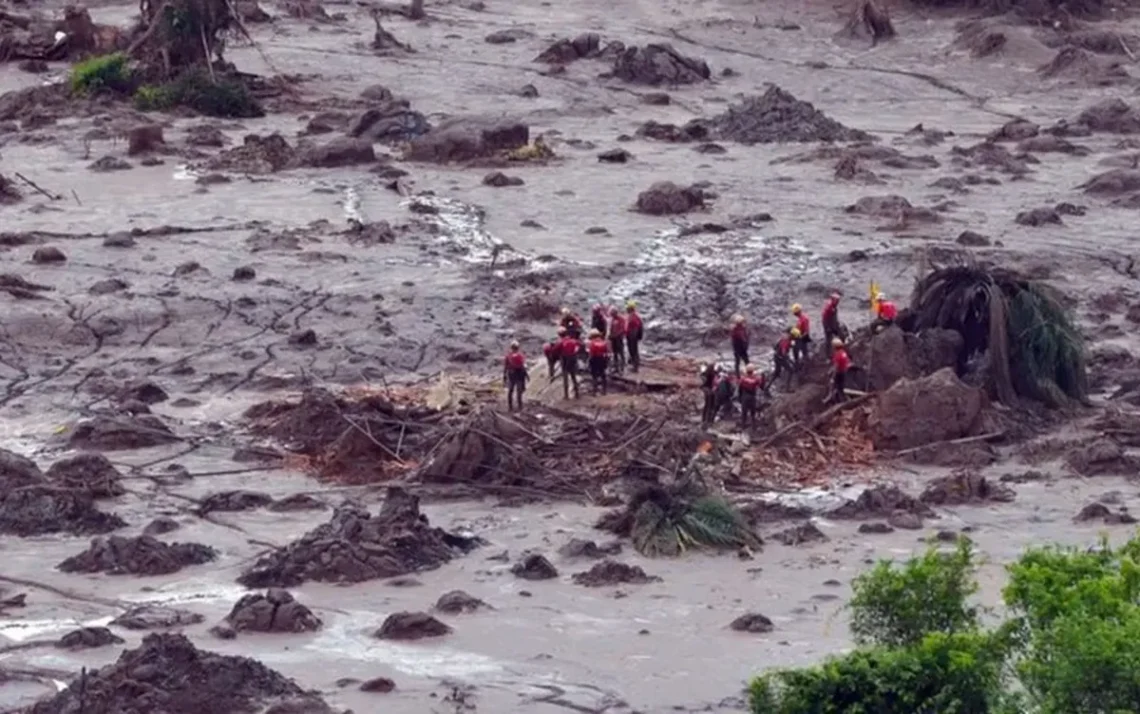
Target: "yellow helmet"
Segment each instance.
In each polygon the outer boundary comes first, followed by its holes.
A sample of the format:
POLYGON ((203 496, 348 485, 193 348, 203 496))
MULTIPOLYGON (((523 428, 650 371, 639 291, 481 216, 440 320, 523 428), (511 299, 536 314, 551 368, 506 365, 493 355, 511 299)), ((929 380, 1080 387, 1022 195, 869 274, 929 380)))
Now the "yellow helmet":
POLYGON ((637 302, 631 299, 626 302, 626 308, 629 309, 633 309, 637 307, 637 302))
POLYGON ((793 304, 791 308, 791 312, 794 314, 798 314, 803 311, 802 310, 802 306, 801 305, 797 303, 798 304, 793 304))
POLYGON ((792 338, 797 338, 801 337, 801 333, 799 329, 795 327, 792 327, 789 332, 792 338))

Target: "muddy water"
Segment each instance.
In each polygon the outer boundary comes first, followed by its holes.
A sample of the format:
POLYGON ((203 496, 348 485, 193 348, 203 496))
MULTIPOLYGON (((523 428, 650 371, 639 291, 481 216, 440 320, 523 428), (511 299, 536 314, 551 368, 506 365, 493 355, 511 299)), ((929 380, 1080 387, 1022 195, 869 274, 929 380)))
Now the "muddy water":
MULTIPOLYGON (((946 247, 966 227, 1005 243, 998 255, 1020 265, 1043 266, 1081 300, 1128 283, 1103 261, 1131 251, 1133 214, 1086 200, 1073 189, 1116 153, 1119 136, 1079 139, 1089 157, 1043 154, 1029 177, 950 196, 929 184, 964 171, 951 165, 950 146, 973 144, 1015 114, 1045 124, 1075 115, 1084 105, 1131 89, 1094 88, 1034 74, 1054 53, 1025 30, 1013 30, 1001 55, 979 60, 955 47, 955 19, 901 14, 898 41, 875 48, 832 37, 843 19, 828 5, 664 0, 612 3, 587 0, 570 4, 488 2, 485 11, 428 2, 435 21, 418 25, 392 18, 385 26, 418 51, 404 57, 376 57, 365 48, 373 23, 353 6, 329 6, 350 16, 347 24, 315 25, 286 18, 253 29, 261 50, 232 43, 227 55, 248 72, 310 75, 308 94, 354 96, 367 85, 384 84, 436 121, 446 115, 485 114, 518 117, 547 135, 561 158, 551 165, 510 167, 526 184, 509 189, 483 186, 483 171, 408 165, 413 192, 434 192, 424 230, 385 245, 356 246, 338 233, 349 220, 410 222, 410 201, 365 170, 297 171, 199 188, 184 159, 100 175, 83 168, 102 155, 125 156, 125 141, 83 141, 90 120, 66 120, 34 142, 6 141, 0 171, 21 173, 62 197, 3 208, 4 231, 46 231, 69 258, 65 266, 30 264, 31 244, 0 255, 5 271, 54 288, 43 301, 6 301, 0 360, 0 444, 47 462, 63 447, 59 427, 105 402, 97 381, 153 377, 173 398, 153 409, 183 435, 209 435, 180 457, 161 450, 118 453, 113 458, 152 476, 173 460, 196 474, 228 470, 242 408, 313 382, 376 382, 436 371, 461 351, 488 350, 465 369, 490 367, 503 340, 530 327, 510 323, 505 295, 487 288, 519 273, 483 269, 495 245, 510 245, 500 258, 524 258, 525 271, 550 270, 552 289, 569 301, 637 296, 653 330, 692 333, 740 308, 773 330, 811 285, 861 295, 872 278, 897 295, 907 292, 919 252, 946 247), (762 91, 772 81, 850 126, 870 131, 906 154, 935 156, 939 169, 909 170, 871 166, 885 183, 871 186, 833 179, 833 162, 782 162, 813 147, 728 145, 721 156, 649 140, 618 141, 649 119, 679 123, 717 113, 740 96, 762 91), (529 61, 553 39, 587 31, 632 44, 664 40, 711 63, 716 82, 671 91, 671 106, 645 106, 639 89, 596 78, 606 65, 584 60, 551 77, 529 61), (657 180, 707 181, 718 196, 709 212, 671 221, 631 212, 637 193, 657 180), (917 206, 955 200, 943 222, 893 231, 842 210, 863 195, 902 194, 917 206), (1061 201, 1089 204, 1089 214, 1037 229, 1014 225, 1016 212, 1061 201), (298 248, 255 249, 246 240, 256 228, 277 232, 324 220, 298 248), (100 234, 167 224, 212 231, 143 237, 130 249, 105 248, 100 234), (775 218, 722 234, 678 236, 678 223, 731 220, 763 211, 775 218), (931 147, 904 133, 918 123, 955 134, 931 147), (485 43, 483 36, 510 27, 533 35, 505 46, 485 43), (634 155, 624 166, 597 163, 596 153, 620 145, 634 155), (91 295, 90 286, 114 276, 130 284, 120 293, 91 295), (319 335, 313 350, 289 345, 289 335, 308 327, 319 335), (257 283, 234 283, 229 277, 239 265, 257 269, 257 283), (203 269, 176 278, 174 269, 192 259, 203 269), (846 262, 851 250, 869 251, 868 261, 846 262), (524 84, 534 84, 538 98, 518 96, 524 84)), ((402 588, 381 582, 345 587, 308 584, 294 592, 327 623, 319 634, 212 639, 206 632, 242 593, 233 578, 269 544, 284 544, 327 518, 329 514, 215 514, 209 522, 185 514, 195 497, 239 486, 281 495, 310 490, 331 504, 357 492, 330 490, 294 474, 272 471, 195 478, 184 486, 137 477, 115 507, 137 530, 158 514, 173 514, 184 526, 173 538, 215 545, 224 554, 219 563, 163 578, 65 576, 48 567, 83 548, 81 539, 3 539, 1 576, 48 584, 69 594, 27 586, 30 606, 0 619, 0 640, 14 645, 56 636, 79 624, 102 624, 132 602, 166 602, 204 614, 205 624, 187 629, 204 647, 257 657, 355 711, 446 712, 447 680, 472 684, 482 711, 527 712, 694 709, 736 709, 743 680, 764 667, 808 662, 848 645, 840 605, 869 559, 910 555, 933 530, 970 528, 990 562, 983 571, 983 600, 996 604, 1002 566, 1027 545, 1045 541, 1092 543, 1100 528, 1070 523, 1075 510, 1097 494, 1116 489, 1135 507, 1135 488, 1110 478, 1020 485, 1014 504, 949 511, 923 531, 860 536, 852 523, 818 521, 831 542, 795 548, 772 544, 750 561, 694 555, 678 561, 647 561, 625 553, 663 583, 592 590, 570 584, 568 575, 588 567, 552 555, 571 536, 590 537, 597 510, 562 504, 503 510, 480 503, 432 505, 426 511, 438 526, 470 528, 492 544, 402 588), (391 646, 368 636, 391 611, 427 609, 442 592, 459 588, 488 601, 496 610, 449 619, 457 632, 441 642, 391 646), (529 547, 549 553, 563 574, 559 581, 527 583, 508 574, 510 561, 529 547), (748 609, 771 616, 776 632, 760 636, 731 633, 726 624, 748 609), (382 699, 337 686, 337 679, 391 676, 399 688, 382 699)), ((37 646, 0 653, 0 663, 68 673, 114 659, 114 647, 78 655, 37 646)), ((278 129, 292 140, 307 117, 279 116, 220 125, 230 140, 278 129)), ((47 689, 24 681, 0 686, 0 704, 24 702, 47 689)), ((0 88, 10 89, 44 80, 0 67, 0 88)), ((937 471, 884 473, 913 490, 937 471)), ((124 21, 133 5, 97 7, 96 20, 124 21)), ((191 120, 169 120, 167 142, 180 146, 191 120)), ((1008 463, 990 475, 1026 468, 1008 463)))

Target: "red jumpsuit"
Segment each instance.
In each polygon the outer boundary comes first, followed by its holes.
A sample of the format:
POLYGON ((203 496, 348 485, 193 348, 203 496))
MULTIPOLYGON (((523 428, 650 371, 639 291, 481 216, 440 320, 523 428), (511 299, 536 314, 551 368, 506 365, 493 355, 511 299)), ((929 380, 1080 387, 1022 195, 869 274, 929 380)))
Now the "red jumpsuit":
POLYGON ((517 406, 521 410, 523 393, 529 377, 526 367, 525 355, 520 351, 512 350, 504 357, 504 381, 508 388, 508 409, 512 410, 517 406))
POLYGON ((601 393, 605 394, 607 390, 607 378, 608 356, 609 347, 605 339, 601 337, 596 337, 589 340, 587 347, 588 361, 593 393, 597 394, 600 388, 601 393))

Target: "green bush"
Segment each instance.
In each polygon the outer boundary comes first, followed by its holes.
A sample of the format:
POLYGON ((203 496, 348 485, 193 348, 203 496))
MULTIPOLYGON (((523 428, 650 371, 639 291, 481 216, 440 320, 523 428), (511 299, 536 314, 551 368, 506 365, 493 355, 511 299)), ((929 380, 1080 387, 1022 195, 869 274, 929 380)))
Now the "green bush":
POLYGON ((854 595, 849 605, 852 615, 850 628, 855 641, 860 644, 899 646, 920 642, 926 634, 935 632, 950 633, 973 630, 978 627, 977 609, 967 604, 967 598, 976 593, 974 550, 971 542, 963 537, 953 553, 943 552, 932 546, 920 557, 912 559, 897 569, 891 561, 881 561, 871 570, 857 577, 853 583, 854 595))
POLYGON ((76 63, 72 68, 70 75, 70 86, 73 93, 87 95, 105 91, 124 93, 130 93, 133 83, 132 71, 129 66, 129 59, 125 53, 114 53, 95 57, 76 63))
POLYGON ((146 85, 138 89, 134 96, 136 107, 142 111, 165 111, 181 105, 209 116, 232 118, 252 118, 264 116, 264 110, 252 96, 243 82, 229 78, 221 78, 216 82, 203 72, 192 72, 164 85, 146 85))
POLYGON ((1075 714, 1137 714, 1140 710, 1140 537, 1136 537, 1115 551, 1105 543, 1094 553, 1062 548, 1034 548, 1007 569, 1011 578, 1002 595, 1013 616, 992 630, 984 631, 968 599, 976 590, 974 548, 964 540, 952 554, 932 549, 898 568, 883 562, 854 581, 851 633, 863 647, 814 667, 766 673, 751 681, 749 695, 754 714, 1075 714))

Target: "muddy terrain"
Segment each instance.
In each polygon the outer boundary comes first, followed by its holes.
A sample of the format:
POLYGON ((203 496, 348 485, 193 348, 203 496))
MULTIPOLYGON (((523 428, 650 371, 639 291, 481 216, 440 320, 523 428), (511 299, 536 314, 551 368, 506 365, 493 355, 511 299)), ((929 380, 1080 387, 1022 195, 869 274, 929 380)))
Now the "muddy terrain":
MULTIPOLYGON (((65 17, 62 4, 3 5, 0 50, 0 272, 0 710, 50 714, 117 711, 491 712, 743 711, 746 678, 768 667, 809 663, 849 645, 841 622, 851 579, 874 561, 968 534, 988 557, 982 599, 996 605, 1002 566, 1028 545, 1055 540, 1077 545, 1132 531, 1140 426, 1135 330, 1140 314, 1132 223, 1140 204, 1140 103, 1136 102, 1140 24, 1126 9, 1055 25, 891 6, 896 38, 871 44, 845 4, 658 0, 622 4, 427 0, 424 19, 353 3, 237 2, 246 32, 227 41, 225 58, 262 81, 263 118, 233 119, 139 111, 129 102, 69 97, 67 55, 9 16, 65 17), (965 249, 1064 290, 1089 349, 1090 405, 1057 410, 1006 408, 954 377, 937 343, 894 332, 874 338, 855 360, 880 365, 852 406, 820 414, 808 372, 756 433, 699 429, 696 360, 729 358, 728 318, 749 315, 755 361, 766 363, 793 301, 817 314, 830 291, 844 292, 843 317, 853 329, 867 324, 871 280, 904 306, 920 271, 965 249), (523 416, 503 415, 501 351, 512 338, 537 357, 560 307, 636 300, 646 321, 645 372, 570 405, 537 365, 523 416), (693 463, 740 507, 755 535, 720 553, 645 558, 618 512, 633 490, 693 463), (215 698, 184 695, 198 682, 215 698)), ((87 9, 100 26, 127 27, 138 5, 97 1, 87 9)))

